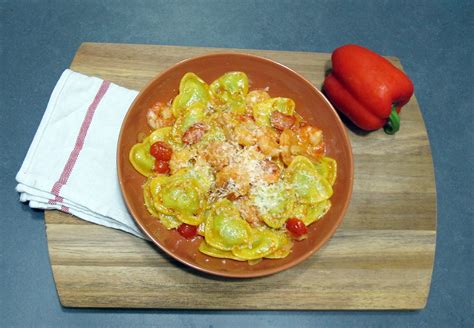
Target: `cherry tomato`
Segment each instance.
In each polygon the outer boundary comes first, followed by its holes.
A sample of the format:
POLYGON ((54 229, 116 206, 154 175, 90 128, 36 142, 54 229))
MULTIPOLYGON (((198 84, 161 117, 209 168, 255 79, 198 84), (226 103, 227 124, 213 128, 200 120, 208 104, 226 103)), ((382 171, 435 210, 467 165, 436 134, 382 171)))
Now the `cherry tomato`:
POLYGON ((171 159, 172 153, 172 149, 167 143, 160 141, 158 141, 151 145, 150 150, 150 154, 158 160, 164 161, 168 161, 171 159))
POLYGON ((196 123, 190 127, 186 130, 182 137, 182 141, 186 144, 190 145, 199 142, 204 135, 209 129, 209 127, 203 123, 196 123))
POLYGON ((170 170, 168 161, 156 160, 154 166, 154 171, 158 173, 164 174, 169 173, 170 170))
POLYGON ((239 118, 240 121, 245 122, 251 120, 251 121, 255 121, 255 119, 253 115, 251 114, 243 114, 245 115, 240 115, 239 118))
POLYGON ((291 232, 295 237, 300 237, 308 233, 308 229, 306 226, 303 221, 297 218, 291 218, 286 221, 286 226, 287 230, 291 232))
POLYGON ((271 114, 270 119, 271 125, 276 129, 280 131, 282 131, 286 129, 290 129, 295 123, 296 121, 296 117, 291 115, 287 115, 278 111, 273 111, 271 114))
POLYGON ((187 239, 189 239, 194 237, 197 235, 198 227, 196 226, 190 225, 183 223, 177 229, 181 236, 182 236, 187 239))

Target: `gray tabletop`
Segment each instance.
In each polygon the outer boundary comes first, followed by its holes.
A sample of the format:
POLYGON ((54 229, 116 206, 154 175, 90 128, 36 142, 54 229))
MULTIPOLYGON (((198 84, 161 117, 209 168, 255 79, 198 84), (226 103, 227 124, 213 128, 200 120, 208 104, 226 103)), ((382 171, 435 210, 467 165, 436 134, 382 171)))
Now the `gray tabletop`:
POLYGON ((2 145, 0 154, 2 207, 5 211, 0 229, 1 248, 0 321, 4 327, 45 326, 111 326, 115 327, 174 326, 178 327, 261 326, 345 326, 364 327, 373 326, 454 327, 473 325, 472 246, 474 136, 470 125, 473 120, 473 30, 474 2, 468 1, 239 1, 1 1, 0 6, 0 132, 2 145), (398 311, 377 312, 315 311, 299 312, 271 311, 265 312, 67 309, 61 307, 56 292, 48 257, 43 212, 34 210, 19 202, 14 179, 44 112, 51 92, 62 71, 68 67, 79 45, 86 41, 268 49, 328 52, 345 43, 357 43, 383 54, 399 57, 414 84, 431 143, 436 176, 438 217, 436 258, 431 290, 426 309, 408 312, 398 311))

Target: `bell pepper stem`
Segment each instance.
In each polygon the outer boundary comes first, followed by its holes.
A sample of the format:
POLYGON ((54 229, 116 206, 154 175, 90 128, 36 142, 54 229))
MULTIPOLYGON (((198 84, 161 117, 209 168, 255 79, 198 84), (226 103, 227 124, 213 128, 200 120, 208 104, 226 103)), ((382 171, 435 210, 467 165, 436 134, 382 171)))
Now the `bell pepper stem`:
POLYGON ((400 118, 397 112, 396 107, 397 106, 393 105, 391 113, 387 120, 387 122, 384 127, 385 134, 386 133, 392 135, 398 131, 400 127, 400 118))

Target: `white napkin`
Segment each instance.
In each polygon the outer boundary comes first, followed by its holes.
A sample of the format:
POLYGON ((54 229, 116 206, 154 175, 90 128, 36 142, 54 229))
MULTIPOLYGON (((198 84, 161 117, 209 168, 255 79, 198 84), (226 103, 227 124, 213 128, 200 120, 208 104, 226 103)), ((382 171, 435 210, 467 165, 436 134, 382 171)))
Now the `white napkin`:
POLYGON ((18 184, 16 188, 22 202, 29 202, 29 207, 44 209, 57 209, 94 223, 125 231, 141 238, 146 238, 134 222, 124 203, 118 181, 116 162, 116 154, 117 142, 122 121, 137 92, 94 77, 90 77, 65 69, 54 89, 43 117, 19 172, 16 177, 18 184))

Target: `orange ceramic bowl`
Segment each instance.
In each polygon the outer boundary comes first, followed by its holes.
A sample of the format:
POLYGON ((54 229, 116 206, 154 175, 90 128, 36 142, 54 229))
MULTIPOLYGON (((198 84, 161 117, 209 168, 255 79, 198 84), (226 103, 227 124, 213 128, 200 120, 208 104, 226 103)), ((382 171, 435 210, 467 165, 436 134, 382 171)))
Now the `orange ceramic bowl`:
POLYGON ((329 240, 342 221, 351 197, 353 180, 353 162, 350 142, 345 128, 333 107, 317 88, 296 72, 276 62, 252 55, 232 53, 216 53, 190 59, 178 63, 156 77, 143 88, 131 106, 123 122, 118 143, 118 175, 124 199, 131 214, 145 234, 165 252, 177 260, 203 272, 228 277, 245 278, 269 275, 289 268, 305 260, 319 249, 329 240), (311 124, 323 129, 328 155, 338 162, 337 178, 331 200, 332 206, 329 212, 319 221, 309 226, 309 237, 302 241, 294 243, 292 253, 284 259, 264 259, 259 263, 251 266, 247 263, 210 257, 199 252, 198 247, 201 241, 200 237, 189 240, 182 238, 176 230, 166 230, 157 219, 151 216, 145 208, 142 189, 146 179, 134 170, 128 158, 130 149, 137 141, 138 134, 151 132, 146 123, 146 111, 157 101, 167 102, 177 95, 180 80, 185 73, 193 72, 209 83, 228 71, 243 71, 249 76, 249 90, 260 88, 269 87, 271 97, 279 96, 291 98, 295 101, 297 111, 311 124))

